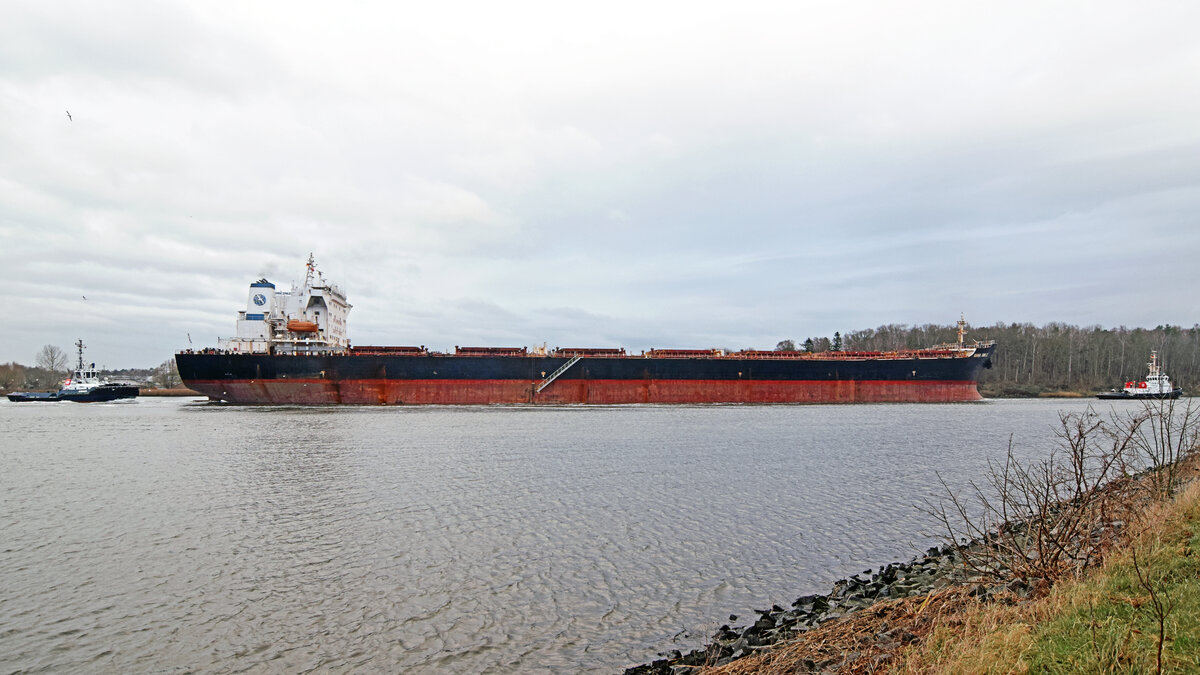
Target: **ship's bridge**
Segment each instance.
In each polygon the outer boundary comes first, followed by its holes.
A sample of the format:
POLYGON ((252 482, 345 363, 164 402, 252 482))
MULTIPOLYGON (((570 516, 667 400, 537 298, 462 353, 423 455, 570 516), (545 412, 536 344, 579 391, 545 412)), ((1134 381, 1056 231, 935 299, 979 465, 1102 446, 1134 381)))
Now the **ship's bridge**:
POLYGON ((236 337, 219 340, 220 348, 231 351, 257 353, 312 353, 344 350, 350 346, 347 331, 347 316, 351 307, 340 288, 326 282, 310 254, 304 282, 301 286, 293 285, 291 291, 278 291, 274 284, 264 278, 251 283, 247 303, 247 309, 238 313, 236 337))

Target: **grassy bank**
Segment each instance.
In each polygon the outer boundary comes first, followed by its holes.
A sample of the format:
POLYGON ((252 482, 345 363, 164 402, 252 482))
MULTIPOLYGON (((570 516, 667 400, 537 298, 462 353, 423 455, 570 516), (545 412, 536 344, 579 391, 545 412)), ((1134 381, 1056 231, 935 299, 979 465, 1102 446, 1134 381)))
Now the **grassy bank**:
POLYGON ((757 648, 739 659, 710 645, 708 664, 698 672, 724 675, 812 673, 1200 673, 1200 405, 1155 401, 1138 410, 1114 412, 1105 418, 1093 412, 1061 414, 1060 450, 1027 465, 1012 459, 995 466, 966 494, 955 496, 928 511, 945 525, 961 568, 919 595, 882 600, 847 615, 797 630, 794 637, 757 648))
POLYGON ((989 580, 988 593, 979 579, 951 585, 925 595, 882 602, 750 656, 721 666, 696 669, 705 675, 781 675, 785 673, 1187 673, 1200 672, 1200 484, 1195 460, 1190 460, 1180 473, 1190 486, 1174 499, 1140 501, 1124 529, 1126 536, 1106 549, 1103 563, 1032 593, 1005 590, 1021 586, 989 580))
POLYGON ((1175 500, 1148 505, 1133 523, 1134 534, 1111 550, 1103 565, 1079 579, 1060 582, 1041 598, 1021 603, 970 604, 938 626, 898 664, 895 673, 1200 673, 1200 484, 1194 483, 1175 500))

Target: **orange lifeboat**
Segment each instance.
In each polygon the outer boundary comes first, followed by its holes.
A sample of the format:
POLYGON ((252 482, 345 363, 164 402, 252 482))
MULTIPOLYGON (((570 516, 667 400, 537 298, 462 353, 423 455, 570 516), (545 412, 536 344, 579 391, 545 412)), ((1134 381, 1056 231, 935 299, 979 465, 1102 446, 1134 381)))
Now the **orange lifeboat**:
POLYGON ((318 327, 315 322, 292 319, 287 322, 287 330, 292 332, 309 333, 314 333, 318 331, 318 327))

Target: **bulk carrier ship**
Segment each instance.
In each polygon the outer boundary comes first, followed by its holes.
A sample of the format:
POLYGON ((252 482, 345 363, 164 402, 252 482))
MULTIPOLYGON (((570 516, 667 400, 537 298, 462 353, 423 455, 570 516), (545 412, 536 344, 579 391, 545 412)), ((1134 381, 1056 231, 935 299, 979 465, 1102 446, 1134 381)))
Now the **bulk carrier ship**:
POLYGON ((250 284, 246 310, 238 312, 236 337, 219 340, 217 348, 179 352, 175 359, 184 384, 214 400, 240 404, 531 404, 949 402, 981 400, 976 385, 980 370, 990 368, 995 342, 965 341, 965 321, 959 320, 958 342, 928 348, 885 352, 839 351, 818 353, 747 350, 732 352, 716 349, 653 349, 634 355, 621 348, 455 347, 453 353, 433 351, 423 346, 351 346, 346 329, 350 306, 343 291, 323 278, 310 255, 304 283, 284 293, 264 278, 250 284))

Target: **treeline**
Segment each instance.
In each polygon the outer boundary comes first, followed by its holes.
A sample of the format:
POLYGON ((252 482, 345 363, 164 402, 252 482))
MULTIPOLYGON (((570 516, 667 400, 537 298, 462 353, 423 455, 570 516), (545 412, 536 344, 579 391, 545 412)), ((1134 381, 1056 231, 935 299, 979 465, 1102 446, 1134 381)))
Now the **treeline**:
MULTIPOLYGON (((0 365, 0 394, 19 390, 40 391, 57 390, 64 379, 70 377, 71 371, 60 364, 54 364, 53 369, 42 366, 27 366, 13 362, 0 365)), ((107 370, 100 370, 101 378, 117 381, 125 381, 167 388, 180 386, 181 382, 173 358, 155 368, 107 370)))
MULTIPOLYGON (((1158 351, 1159 363, 1175 385, 1190 393, 1200 384, 1200 323, 1188 328, 1162 324, 1153 329, 1127 328, 1080 327, 1061 323, 1051 323, 1040 327, 1027 323, 998 323, 990 326, 968 327, 967 340, 995 340, 998 345, 991 370, 984 370, 979 387, 988 395, 1012 396, 1033 395, 1052 391, 1093 392, 1122 386, 1125 381, 1144 380, 1152 351, 1158 351)), ((840 341, 846 351, 883 351, 922 347, 957 341, 957 326, 928 324, 921 326, 891 324, 828 338, 809 338, 798 346, 787 339, 776 348, 813 346, 813 351, 824 351, 840 341)))
POLYGON ((59 384, 65 377, 63 372, 36 366, 26 366, 15 363, 0 364, 0 392, 9 392, 19 389, 42 390, 57 389, 59 384))

